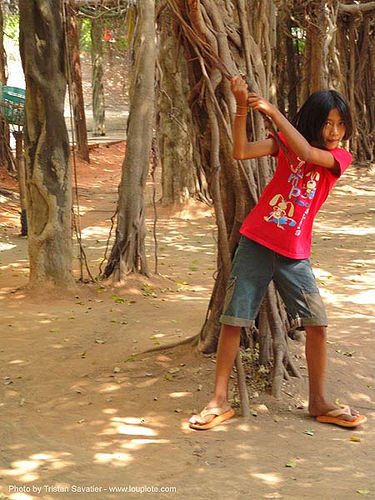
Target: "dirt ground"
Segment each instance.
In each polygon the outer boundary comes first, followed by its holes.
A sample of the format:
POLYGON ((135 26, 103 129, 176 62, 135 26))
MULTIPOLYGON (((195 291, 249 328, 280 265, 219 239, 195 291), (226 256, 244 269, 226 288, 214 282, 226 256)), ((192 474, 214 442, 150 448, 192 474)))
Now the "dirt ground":
MULTIPOLYGON (((215 224, 210 210, 195 203, 178 212, 160 208, 157 228, 159 277, 130 279, 123 287, 113 287, 111 283, 79 284, 72 293, 60 294, 46 290, 37 295, 26 292, 28 276, 27 240, 19 236, 19 215, 14 183, 2 174, 0 234, 0 303, 1 307, 0 384, 2 391, 0 403, 0 497, 14 500, 51 499, 134 499, 142 497, 196 499, 352 499, 375 495, 374 465, 375 461, 375 349, 374 328, 375 276, 374 265, 375 169, 353 167, 339 181, 316 222, 312 260, 330 318, 328 388, 332 399, 351 404, 369 417, 367 424, 353 431, 315 422, 306 412, 307 377, 302 342, 289 341, 303 378, 285 383, 281 400, 277 401, 267 394, 251 391, 253 415, 247 420, 239 416, 209 432, 190 431, 186 422, 193 411, 203 408, 212 391, 215 366, 214 356, 204 356, 186 346, 134 357, 134 354, 197 334, 204 320, 212 286, 215 267, 215 224)), ((91 150, 91 165, 78 163, 82 234, 91 272, 96 276, 105 251, 111 217, 115 209, 124 143, 91 150)), ((155 266, 152 231, 153 215, 150 207, 147 216, 149 267, 155 266)), ((79 261, 75 258, 75 275, 79 277, 79 261)))

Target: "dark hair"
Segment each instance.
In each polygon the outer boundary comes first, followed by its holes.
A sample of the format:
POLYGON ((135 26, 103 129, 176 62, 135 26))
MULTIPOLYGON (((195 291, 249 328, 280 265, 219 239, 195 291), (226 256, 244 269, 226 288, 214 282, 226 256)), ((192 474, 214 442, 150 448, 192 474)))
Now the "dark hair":
POLYGON ((299 111, 294 121, 294 125, 310 144, 314 143, 323 148, 324 143, 322 135, 323 126, 331 110, 336 108, 345 123, 346 131, 343 139, 347 140, 351 137, 353 128, 352 124, 352 120, 349 107, 344 97, 339 92, 332 90, 317 91, 310 95, 299 111))

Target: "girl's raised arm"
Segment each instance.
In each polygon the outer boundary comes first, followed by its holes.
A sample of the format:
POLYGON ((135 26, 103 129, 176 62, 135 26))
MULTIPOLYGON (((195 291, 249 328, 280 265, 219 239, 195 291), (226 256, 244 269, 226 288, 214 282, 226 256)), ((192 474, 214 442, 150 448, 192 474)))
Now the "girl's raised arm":
POLYGON ((266 100, 251 92, 248 96, 248 104, 252 109, 260 111, 269 116, 283 134, 288 143, 294 152, 300 159, 310 163, 328 168, 334 171, 338 170, 338 166, 334 157, 329 151, 312 146, 296 129, 278 109, 266 100))
POLYGON ((276 142, 272 137, 261 141, 251 142, 248 141, 246 131, 246 120, 248 105, 247 101, 248 97, 248 90, 246 82, 241 77, 237 76, 231 80, 231 89, 236 99, 237 109, 234 122, 233 133, 233 158, 237 160, 249 159, 274 154, 276 154, 278 150, 278 146, 276 142))

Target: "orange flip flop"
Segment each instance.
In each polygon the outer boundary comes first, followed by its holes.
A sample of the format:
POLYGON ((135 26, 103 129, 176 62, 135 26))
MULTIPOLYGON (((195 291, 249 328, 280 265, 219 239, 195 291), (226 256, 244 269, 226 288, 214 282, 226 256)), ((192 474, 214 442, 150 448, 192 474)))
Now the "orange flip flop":
POLYGON ((210 422, 202 424, 190 422, 189 427, 196 430, 206 430, 214 427, 227 420, 231 418, 235 413, 233 409, 226 410, 222 408, 204 408, 199 416, 202 418, 204 418, 209 415, 216 415, 210 422))
POLYGON ((339 417, 341 417, 344 415, 351 415, 350 407, 345 405, 333 410, 328 411, 327 414, 315 417, 317 421, 323 423, 329 423, 337 425, 343 427, 351 428, 356 427, 361 424, 366 422, 367 420, 366 416, 362 415, 358 415, 355 419, 350 421, 339 417))

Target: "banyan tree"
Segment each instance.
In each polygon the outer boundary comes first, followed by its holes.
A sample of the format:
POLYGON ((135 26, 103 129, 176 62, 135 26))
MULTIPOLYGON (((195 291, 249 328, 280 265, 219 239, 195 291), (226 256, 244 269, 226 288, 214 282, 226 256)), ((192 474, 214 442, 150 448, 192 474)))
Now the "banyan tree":
MULTIPOLYGON (((274 103, 291 119, 308 94, 320 88, 333 87, 347 95, 357 126, 351 148, 358 160, 374 161, 374 78, 374 2, 354 4, 348 0, 340 3, 329 0, 160 0, 155 3, 157 49, 156 58, 156 136, 162 169, 164 203, 181 203, 191 196, 211 201, 215 212, 218 233, 217 266, 213 290, 199 337, 199 349, 206 353, 215 352, 220 328, 219 320, 232 259, 239 240, 239 228, 273 174, 274 164, 271 157, 237 161, 232 158, 232 127, 236 103, 230 89, 230 78, 241 73, 247 79, 249 90, 257 92, 274 103)), ((243 329, 242 343, 258 353, 258 364, 272 368, 272 393, 279 396, 282 379, 300 375, 289 352, 290 322, 279 295, 271 282, 253 330, 243 329)), ((122 179, 116 239, 104 276, 114 276, 121 280, 129 272, 148 273, 144 250, 143 209, 142 193, 137 194, 138 205, 134 205, 135 193, 131 179, 125 176, 131 172, 128 165, 122 179)), ((247 129, 249 140, 263 139, 272 126, 257 112, 248 115, 247 129)), ((140 149, 144 154, 140 163, 136 155, 125 160, 143 166, 139 184, 143 186, 151 141, 148 134, 142 134, 147 139, 140 149)), ((153 68, 150 57, 141 76, 135 73, 134 83, 146 85, 152 79, 153 68)), ((145 100, 137 101, 131 101, 131 118, 136 108, 143 109, 145 100)), ((130 2, 129 6, 141 12, 145 2, 130 2)), ((154 99, 153 86, 149 85, 147 90, 150 102, 154 99)), ((128 149, 134 139, 128 127, 128 149)), ((142 15, 136 31, 140 35, 142 15)), ((146 121, 150 129, 150 113, 146 121)))
MULTIPOLYGON (((235 101, 230 89, 230 77, 240 74, 245 75, 250 89, 275 102, 276 98, 275 72, 276 34, 276 6, 271 0, 252 2, 238 0, 233 2, 205 0, 197 1, 168 0, 166 8, 170 9, 173 15, 173 34, 187 63, 189 89, 188 103, 192 112, 192 125, 189 131, 192 141, 199 152, 215 213, 218 231, 217 268, 214 287, 203 326, 200 333, 200 348, 203 352, 210 353, 215 351, 220 327, 219 320, 232 258, 239 240, 239 229, 245 216, 254 205, 273 172, 273 162, 269 157, 242 161, 234 160, 232 156, 232 125, 235 109, 235 101)), ((282 380, 290 374, 299 375, 289 353, 288 342, 289 322, 285 310, 273 285, 271 283, 260 312, 256 330, 243 329, 243 342, 252 348, 259 343, 259 363, 263 365, 273 365, 273 395, 279 395, 282 380)), ((248 135, 255 140, 263 138, 267 133, 264 120, 258 112, 248 117, 248 135)))

